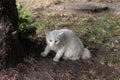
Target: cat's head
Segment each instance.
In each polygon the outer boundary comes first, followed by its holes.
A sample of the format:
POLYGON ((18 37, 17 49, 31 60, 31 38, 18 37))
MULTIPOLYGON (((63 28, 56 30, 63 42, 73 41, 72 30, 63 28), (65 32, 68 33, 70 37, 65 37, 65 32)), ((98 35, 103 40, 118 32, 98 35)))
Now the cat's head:
POLYGON ((47 31, 45 32, 46 36, 46 40, 47 44, 51 47, 56 47, 63 43, 65 38, 65 36, 64 32, 60 32, 57 30, 56 30, 49 32, 47 31))

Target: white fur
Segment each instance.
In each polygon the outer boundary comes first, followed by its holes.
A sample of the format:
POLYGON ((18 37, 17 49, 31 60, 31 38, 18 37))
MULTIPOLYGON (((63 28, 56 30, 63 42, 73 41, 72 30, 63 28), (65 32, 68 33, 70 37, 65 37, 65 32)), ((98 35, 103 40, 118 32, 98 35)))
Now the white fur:
POLYGON ((86 48, 84 48, 83 43, 81 41, 75 34, 72 30, 66 29, 61 29, 59 30, 54 30, 50 32, 46 32, 46 39, 47 45, 44 52, 43 52, 40 54, 44 57, 47 56, 50 50, 52 50, 56 52, 56 54, 54 58, 53 57, 53 61, 57 62, 59 61, 61 57, 66 60, 79 60, 79 58, 86 59, 90 58, 91 56, 90 51, 86 48))

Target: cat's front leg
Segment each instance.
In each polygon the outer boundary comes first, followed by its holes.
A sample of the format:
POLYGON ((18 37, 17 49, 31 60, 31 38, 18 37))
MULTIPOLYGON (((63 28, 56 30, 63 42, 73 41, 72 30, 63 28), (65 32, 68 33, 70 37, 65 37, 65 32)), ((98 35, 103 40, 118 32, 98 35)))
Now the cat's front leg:
POLYGON ((63 55, 65 50, 63 49, 59 49, 61 50, 58 50, 54 58, 53 57, 53 61, 58 62, 59 62, 60 59, 63 55))
POLYGON ((44 52, 41 53, 41 56, 46 57, 48 54, 50 50, 50 47, 47 45, 44 51, 44 52))

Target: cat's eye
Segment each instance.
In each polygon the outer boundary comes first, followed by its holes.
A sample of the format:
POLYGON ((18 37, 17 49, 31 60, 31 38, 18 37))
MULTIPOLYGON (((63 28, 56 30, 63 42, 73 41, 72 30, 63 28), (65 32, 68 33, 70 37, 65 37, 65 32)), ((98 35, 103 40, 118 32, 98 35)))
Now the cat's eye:
POLYGON ((59 41, 55 41, 56 44, 59 44, 59 41))
POLYGON ((58 41, 55 41, 56 44, 58 41))
POLYGON ((49 41, 52 42, 52 40, 49 41))

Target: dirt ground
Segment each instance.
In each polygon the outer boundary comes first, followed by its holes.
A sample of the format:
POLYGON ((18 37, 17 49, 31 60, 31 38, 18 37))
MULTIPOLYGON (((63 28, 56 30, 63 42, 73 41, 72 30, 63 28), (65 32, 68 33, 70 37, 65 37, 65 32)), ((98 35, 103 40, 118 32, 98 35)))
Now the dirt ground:
MULTIPOLYGON (((30 56, 26 58, 24 58, 24 62, 22 63, 20 63, 13 67, 9 67, 1 69, 0 72, 0 80, 120 80, 120 57, 119 59, 120 53, 120 36, 117 37, 109 38, 108 38, 104 40, 104 44, 95 43, 91 42, 91 46, 89 48, 92 54, 92 58, 88 60, 84 60, 80 59, 79 61, 61 60, 58 63, 54 62, 53 63, 53 58, 55 55, 54 51, 53 53, 52 51, 48 56, 44 58, 40 56, 40 54, 44 49, 46 45, 45 40, 46 39, 40 38, 38 39, 32 43, 28 45, 26 45, 30 50, 30 56), (115 45, 114 46, 111 42, 111 40, 117 41, 115 45)), ((41 11, 41 8, 40 9, 41 11)))
MULTIPOLYGON (((92 46, 90 49, 93 56, 92 58, 88 60, 84 60, 80 59, 79 61, 72 61, 66 60, 68 61, 62 60, 57 63, 53 62, 53 58, 55 54, 52 52, 46 57, 44 58, 40 56, 40 52, 44 50, 45 45, 45 41, 44 40, 40 40, 41 45, 36 45, 35 43, 30 46, 31 50, 31 53, 35 53, 34 58, 32 57, 25 58, 24 63, 19 63, 17 66, 9 68, 3 69, 0 72, 0 80, 119 80, 120 78, 120 68, 115 68, 117 67, 116 66, 112 64, 114 63, 119 64, 120 60, 119 58, 120 54, 120 49, 118 48, 111 48, 107 45, 95 44, 94 45, 93 49, 92 46), (113 61, 113 63, 110 62, 113 61)), ((105 43, 108 44, 108 42, 105 43)), ((120 65, 118 66, 120 67, 120 65)))

